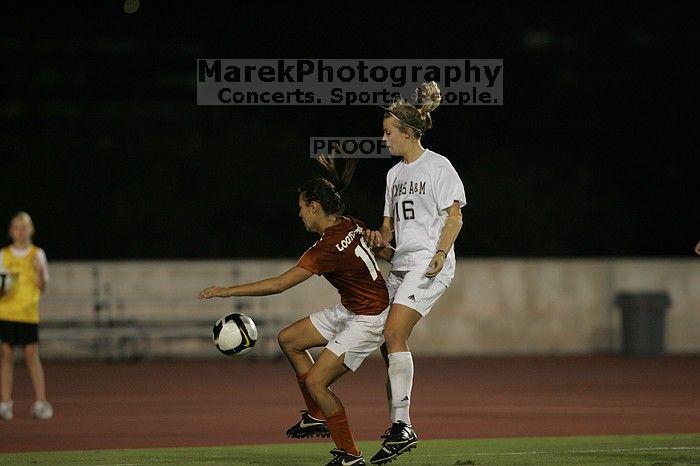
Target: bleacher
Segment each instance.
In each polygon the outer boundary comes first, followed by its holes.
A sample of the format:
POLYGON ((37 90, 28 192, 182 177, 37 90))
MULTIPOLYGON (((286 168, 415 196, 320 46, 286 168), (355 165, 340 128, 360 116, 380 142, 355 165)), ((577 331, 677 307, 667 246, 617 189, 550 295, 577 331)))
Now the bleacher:
POLYGON ((259 334, 255 350, 247 356, 252 359, 278 358, 282 356, 277 344, 277 333, 291 320, 272 310, 265 299, 196 300, 196 293, 209 282, 202 280, 196 283, 191 277, 211 275, 213 283, 236 283, 242 280, 237 267, 224 263, 182 263, 162 262, 146 266, 129 263, 86 263, 52 264, 51 269, 51 280, 48 291, 42 300, 40 333, 42 357, 49 359, 92 359, 110 361, 132 361, 169 358, 203 358, 220 356, 212 342, 211 330, 215 321, 224 314, 231 312, 246 313, 255 319, 259 334), (201 272, 203 267, 208 267, 208 273, 201 272))
MULTIPOLYGON (((44 321, 41 326, 41 334, 42 348, 60 346, 62 354, 69 354, 78 359, 96 359, 108 361, 137 361, 147 359, 171 357, 211 357, 216 351, 212 343, 211 329, 214 322, 208 318, 169 321, 159 320, 141 320, 130 318, 97 318, 93 321, 69 319, 44 321)), ((255 350, 249 357, 253 359, 260 358, 267 359, 281 356, 275 343, 277 330, 283 323, 278 320, 255 318, 259 337, 255 350)))

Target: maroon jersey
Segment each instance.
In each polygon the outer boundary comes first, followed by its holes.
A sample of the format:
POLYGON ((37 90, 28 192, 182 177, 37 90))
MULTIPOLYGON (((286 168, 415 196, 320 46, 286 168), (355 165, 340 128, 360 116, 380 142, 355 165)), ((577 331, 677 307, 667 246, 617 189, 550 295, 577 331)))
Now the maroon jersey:
POLYGON ((324 276, 339 292, 342 305, 351 312, 360 315, 377 315, 384 311, 389 304, 388 294, 384 280, 371 250, 364 241, 362 233, 366 227, 362 222, 350 217, 340 217, 340 223, 326 229, 320 239, 302 255, 297 265, 313 273, 324 276))

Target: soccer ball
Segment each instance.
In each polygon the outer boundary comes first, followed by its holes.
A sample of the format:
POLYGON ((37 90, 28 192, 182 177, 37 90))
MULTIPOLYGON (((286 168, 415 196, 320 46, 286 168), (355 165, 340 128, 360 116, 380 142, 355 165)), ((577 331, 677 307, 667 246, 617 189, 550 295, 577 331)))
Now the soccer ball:
POLYGON ((10 293, 13 283, 13 278, 10 272, 0 266, 0 297, 10 293))
POLYGON ((255 344, 257 339, 257 329, 253 320, 249 317, 243 314, 237 313, 233 313, 222 316, 216 323, 213 328, 212 333, 214 343, 218 350, 228 356, 241 356, 249 352, 255 344))

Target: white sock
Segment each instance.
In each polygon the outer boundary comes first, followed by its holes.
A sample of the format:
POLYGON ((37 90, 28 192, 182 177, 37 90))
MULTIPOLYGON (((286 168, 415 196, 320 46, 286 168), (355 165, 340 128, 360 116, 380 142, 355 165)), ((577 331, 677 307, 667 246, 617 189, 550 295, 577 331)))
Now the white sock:
POLYGON ((392 422, 396 422, 401 421, 409 425, 411 424, 409 411, 412 386, 414 371, 412 356, 410 352, 397 352, 388 355, 389 363, 388 374, 391 386, 392 409, 391 410, 392 422))

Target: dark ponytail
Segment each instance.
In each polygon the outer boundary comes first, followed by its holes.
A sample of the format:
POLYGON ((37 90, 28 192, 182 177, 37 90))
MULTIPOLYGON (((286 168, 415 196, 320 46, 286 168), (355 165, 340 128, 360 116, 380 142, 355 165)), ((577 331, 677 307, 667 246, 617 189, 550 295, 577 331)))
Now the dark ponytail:
POLYGON ((331 215, 342 215, 345 206, 340 194, 347 189, 349 185, 357 165, 358 159, 348 158, 337 158, 337 157, 321 155, 317 160, 321 164, 328 174, 328 178, 315 178, 308 181, 298 188, 298 192, 303 195, 307 204, 313 201, 318 202, 321 206, 326 214, 331 215))

